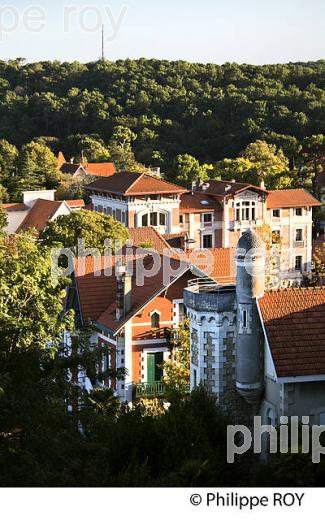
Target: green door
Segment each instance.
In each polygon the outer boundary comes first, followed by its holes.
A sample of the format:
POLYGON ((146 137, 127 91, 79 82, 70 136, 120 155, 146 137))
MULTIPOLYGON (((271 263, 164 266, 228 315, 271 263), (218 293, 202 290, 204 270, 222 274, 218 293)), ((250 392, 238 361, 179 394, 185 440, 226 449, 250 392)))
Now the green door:
POLYGON ((160 381, 163 375, 163 369, 158 366, 163 364, 163 352, 159 352, 157 353, 148 353, 147 356, 147 382, 149 383, 157 381, 160 381))

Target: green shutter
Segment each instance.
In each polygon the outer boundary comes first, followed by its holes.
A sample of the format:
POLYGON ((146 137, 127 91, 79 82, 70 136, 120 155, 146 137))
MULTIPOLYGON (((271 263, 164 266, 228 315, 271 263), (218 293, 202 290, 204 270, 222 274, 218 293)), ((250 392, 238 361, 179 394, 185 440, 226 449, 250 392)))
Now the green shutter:
POLYGON ((155 354, 147 354, 147 381, 148 383, 156 381, 155 376, 155 354))
POLYGON ((163 375, 163 369, 159 367, 159 366, 163 364, 164 359, 163 356, 163 352, 159 352, 157 353, 153 353, 147 354, 147 381, 148 383, 152 382, 159 381, 162 379, 163 375))

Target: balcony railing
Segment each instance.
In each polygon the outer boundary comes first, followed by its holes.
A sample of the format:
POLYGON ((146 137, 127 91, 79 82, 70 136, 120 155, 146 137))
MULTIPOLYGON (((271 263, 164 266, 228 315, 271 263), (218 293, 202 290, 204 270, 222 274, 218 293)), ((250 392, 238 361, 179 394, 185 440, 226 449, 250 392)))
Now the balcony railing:
POLYGON ((304 240, 295 240, 294 243, 294 247, 298 247, 302 248, 305 247, 305 243, 304 240))
MULTIPOLYGON (((135 395, 136 399, 143 398, 149 398, 164 397, 166 391, 166 387, 162 381, 155 381, 157 382, 144 383, 140 383, 135 385, 135 395)), ((190 385, 188 385, 185 390, 186 393, 190 393, 190 385)))

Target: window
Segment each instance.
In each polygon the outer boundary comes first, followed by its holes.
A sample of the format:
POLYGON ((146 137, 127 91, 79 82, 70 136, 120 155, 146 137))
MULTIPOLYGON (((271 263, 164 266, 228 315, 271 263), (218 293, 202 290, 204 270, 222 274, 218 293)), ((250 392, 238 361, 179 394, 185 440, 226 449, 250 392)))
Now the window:
POLYGON ((157 227, 158 225, 162 226, 166 226, 167 218, 166 214, 164 213, 160 213, 154 212, 152 213, 143 215, 142 218, 142 227, 145 227, 149 225, 148 223, 150 222, 150 226, 157 227))
POLYGON ((303 230, 301 229, 296 229, 295 238, 295 239, 297 242, 301 242, 303 239, 303 230))
POLYGON ((301 271, 302 269, 302 256, 297 256, 295 259, 295 268, 297 271, 301 271))
POLYGON ((195 389, 197 386, 197 371, 195 368, 193 371, 193 385, 195 389))
POLYGON ((248 221, 255 220, 256 218, 256 202, 254 201, 244 201, 240 202, 236 202, 236 220, 239 221, 248 221))
POLYGON ((295 208, 295 215, 300 217, 301 215, 302 217, 302 208, 295 208))
POLYGON ((280 218, 280 209, 275 209, 277 210, 273 210, 273 218, 280 218))
POLYGON ((206 213, 204 214, 203 215, 203 222, 206 223, 212 223, 212 214, 210 213, 206 213))
POLYGON ((243 310, 243 328, 247 328, 247 310, 243 310))
POLYGON ((159 216, 159 222, 160 226, 166 226, 166 215, 164 213, 160 213, 159 216))
POLYGON ((279 244, 281 240, 281 238, 280 231, 278 230, 273 230, 272 233, 272 244, 279 244))
POLYGON ((180 215, 179 220, 180 224, 184 224, 184 215, 180 215))
POLYGON ((151 316, 151 328, 155 329, 160 328, 160 315, 156 312, 154 312, 151 316))
POLYGON ((157 225, 158 220, 157 219, 157 213, 155 212, 156 213, 151 213, 150 216, 150 225, 154 227, 158 226, 157 225))
POLYGON ((203 238, 203 248, 211 248, 213 247, 213 243, 212 236, 211 234, 207 235, 204 235, 203 238))
POLYGON ((179 303, 179 321, 180 323, 185 319, 186 315, 186 309, 184 305, 184 303, 179 303))

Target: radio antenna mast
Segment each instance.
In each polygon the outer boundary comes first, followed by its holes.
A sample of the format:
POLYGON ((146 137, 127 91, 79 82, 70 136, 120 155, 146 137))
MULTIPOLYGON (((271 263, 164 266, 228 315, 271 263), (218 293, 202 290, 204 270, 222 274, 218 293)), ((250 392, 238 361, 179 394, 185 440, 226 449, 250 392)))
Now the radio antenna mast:
POLYGON ((102 59, 104 62, 105 58, 105 50, 104 33, 104 23, 102 26, 102 59))

